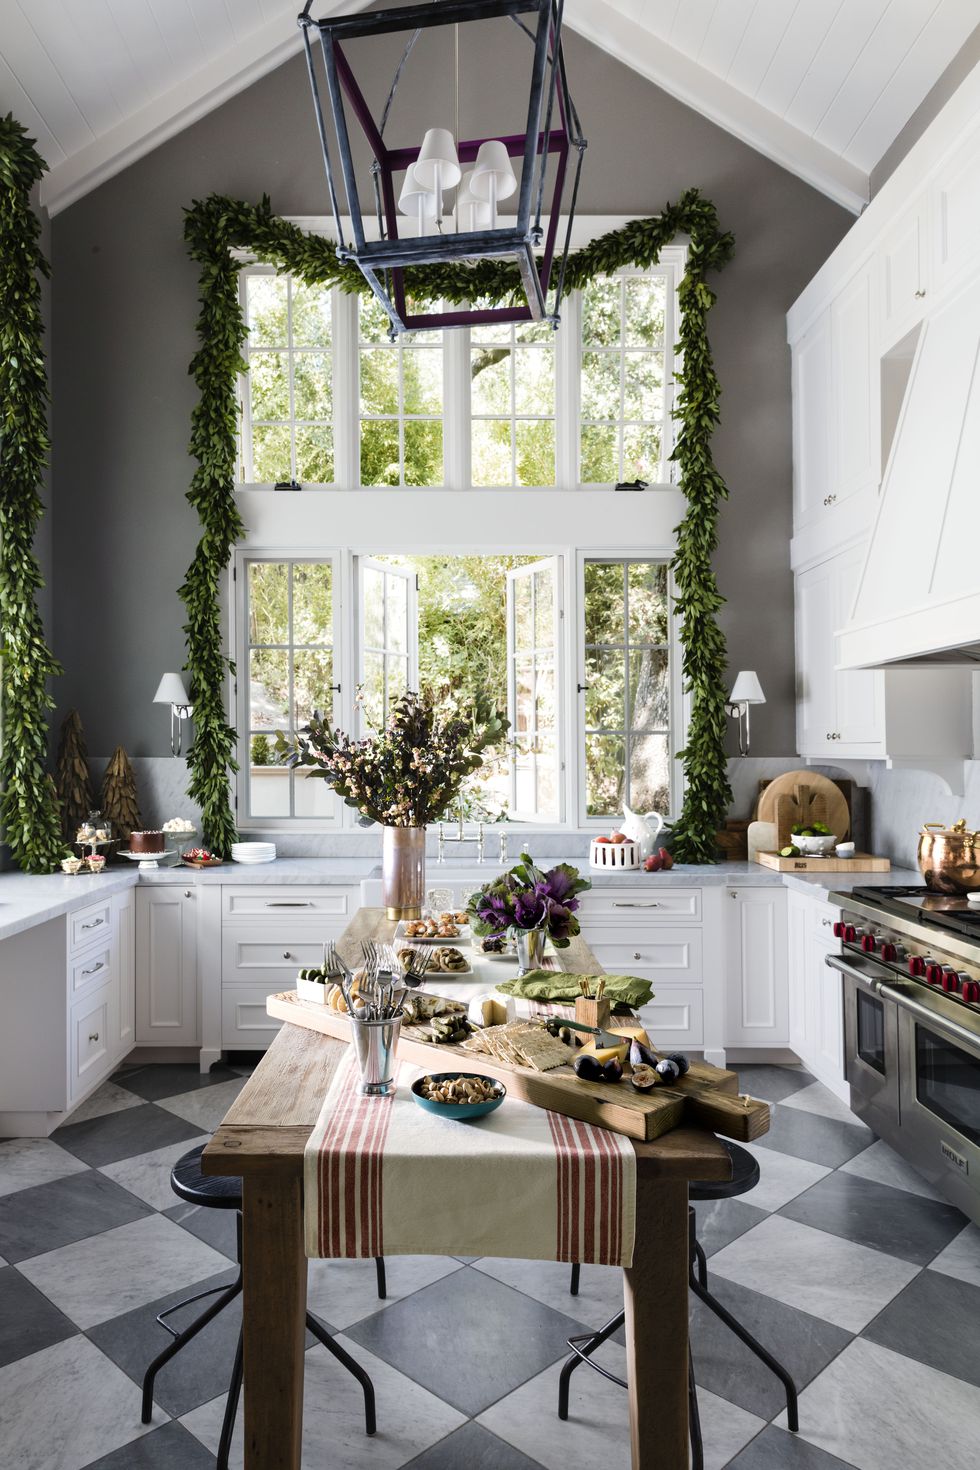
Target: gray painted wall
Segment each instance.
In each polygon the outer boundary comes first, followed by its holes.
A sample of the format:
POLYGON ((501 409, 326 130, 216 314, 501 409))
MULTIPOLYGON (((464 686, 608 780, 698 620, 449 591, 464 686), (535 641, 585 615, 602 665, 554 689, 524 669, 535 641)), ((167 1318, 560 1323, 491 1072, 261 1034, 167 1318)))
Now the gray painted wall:
POLYGON ((966 77, 980 61, 980 25, 978 25, 920 104, 905 126, 871 172, 870 179, 870 194, 874 197, 955 92, 966 77))
MULTIPOLYGON (((91 750, 110 750, 121 741, 134 757, 167 753, 169 714, 150 702, 161 672, 183 663, 182 608, 176 593, 194 548, 198 525, 184 497, 193 467, 186 451, 194 392, 186 367, 195 346, 196 278, 182 241, 182 208, 212 190, 256 200, 265 191, 281 214, 323 214, 327 204, 303 62, 295 58, 59 215, 52 221, 56 500, 54 563, 56 576, 55 647, 67 670, 57 689, 60 708, 79 707, 91 750)), ((784 313, 851 224, 847 212, 586 42, 568 37, 568 68, 590 142, 580 204, 584 213, 647 213, 695 184, 717 203, 722 223, 737 234, 737 257, 720 278, 710 330, 724 392, 716 458, 732 492, 723 514, 717 563, 732 670, 750 666, 760 673, 769 701, 753 715, 753 755, 782 754, 793 750, 793 607, 787 548, 791 532, 791 407, 784 313)), ((464 62, 465 130, 478 134, 517 120, 523 96, 507 56, 486 42, 476 72, 464 62)), ((430 116, 451 106, 447 60, 428 55, 425 111, 409 109, 407 74, 391 125, 393 135, 419 136, 430 116)), ((390 47, 371 91, 386 90, 394 57, 390 47)))

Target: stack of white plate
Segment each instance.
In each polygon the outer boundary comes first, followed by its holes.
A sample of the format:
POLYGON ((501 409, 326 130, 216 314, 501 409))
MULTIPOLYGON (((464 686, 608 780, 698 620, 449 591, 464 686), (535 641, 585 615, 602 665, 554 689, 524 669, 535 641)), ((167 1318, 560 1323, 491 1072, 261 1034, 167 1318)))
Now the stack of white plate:
POLYGON ((239 842, 232 845, 231 854, 232 861, 243 864, 259 864, 273 862, 276 858, 276 847, 273 842, 239 842))

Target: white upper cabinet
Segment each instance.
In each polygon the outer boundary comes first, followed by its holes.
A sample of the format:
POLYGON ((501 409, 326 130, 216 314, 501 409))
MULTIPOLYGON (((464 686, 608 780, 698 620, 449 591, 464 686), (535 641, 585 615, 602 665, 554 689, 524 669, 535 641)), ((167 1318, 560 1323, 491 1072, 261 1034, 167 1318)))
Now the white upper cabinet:
POLYGON ((929 288, 928 211, 927 195, 923 194, 884 235, 877 257, 879 313, 879 344, 882 352, 886 352, 904 337, 921 319, 925 311, 929 288))
POLYGON ((936 289, 942 291, 977 273, 980 262, 978 243, 980 239, 980 144, 975 136, 956 152, 946 166, 939 171, 934 183, 932 205, 933 229, 932 234, 936 289))
POLYGON ((835 479, 836 505, 869 486, 876 487, 879 477, 880 426, 874 298, 873 262, 869 261, 839 293, 831 307, 832 371, 836 449, 835 479))
POLYGON ((826 759, 838 756, 869 758, 885 756, 882 710, 883 674, 879 671, 838 671, 835 666, 835 634, 848 620, 865 553, 862 543, 799 573, 796 580, 798 751, 803 756, 826 759))
POLYGON ((828 507, 834 481, 831 316, 829 309, 816 319, 793 349, 794 452, 794 518, 797 529, 813 523, 828 507))

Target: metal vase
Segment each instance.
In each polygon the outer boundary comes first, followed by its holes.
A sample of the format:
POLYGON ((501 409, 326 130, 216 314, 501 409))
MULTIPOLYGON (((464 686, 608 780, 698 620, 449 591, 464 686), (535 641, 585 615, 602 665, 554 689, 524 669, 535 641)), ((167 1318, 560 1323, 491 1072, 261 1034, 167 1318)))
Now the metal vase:
POLYGON ((363 1020, 354 1013, 349 1018, 361 1076, 361 1092, 366 1095, 387 1096, 395 1091, 394 1082, 395 1055, 400 1032, 401 1014, 392 1019, 382 1020, 363 1020))
POLYGON ((383 826, 382 865, 383 903, 389 920, 417 919, 421 917, 425 885, 425 827, 383 826))
POLYGON ((515 930, 518 965, 518 978, 533 970, 542 968, 547 935, 543 928, 526 930, 515 930))

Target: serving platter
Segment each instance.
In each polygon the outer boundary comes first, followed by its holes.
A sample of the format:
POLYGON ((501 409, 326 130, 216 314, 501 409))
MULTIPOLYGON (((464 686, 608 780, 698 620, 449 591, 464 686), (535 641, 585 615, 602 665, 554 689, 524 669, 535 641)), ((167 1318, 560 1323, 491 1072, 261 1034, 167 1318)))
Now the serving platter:
MULTIPOLYGON (((453 946, 457 946, 461 943, 468 943, 470 938, 470 925, 454 925, 458 931, 456 937, 448 938, 437 936, 419 936, 411 935, 406 932, 408 925, 419 921, 402 920, 397 923, 394 934, 393 943, 453 946)), ((422 917, 431 917, 429 914, 422 917)))
MULTIPOLYGON (((741 1142, 750 1142, 769 1130, 769 1103, 740 1095, 736 1073, 693 1060, 686 1075, 671 1086, 657 1086, 652 1093, 637 1093, 627 1081, 614 1084, 588 1082, 577 1077, 570 1065, 542 1072, 471 1052, 454 1045, 431 1044, 401 1036, 397 1051, 398 1058, 432 1071, 436 1067, 501 1078, 510 1094, 532 1104, 647 1142, 684 1123, 700 1125, 741 1142)), ((267 996, 266 1011, 273 1018, 313 1030, 349 1044, 351 1039, 348 1018, 320 1005, 304 1002, 292 991, 267 996)))

